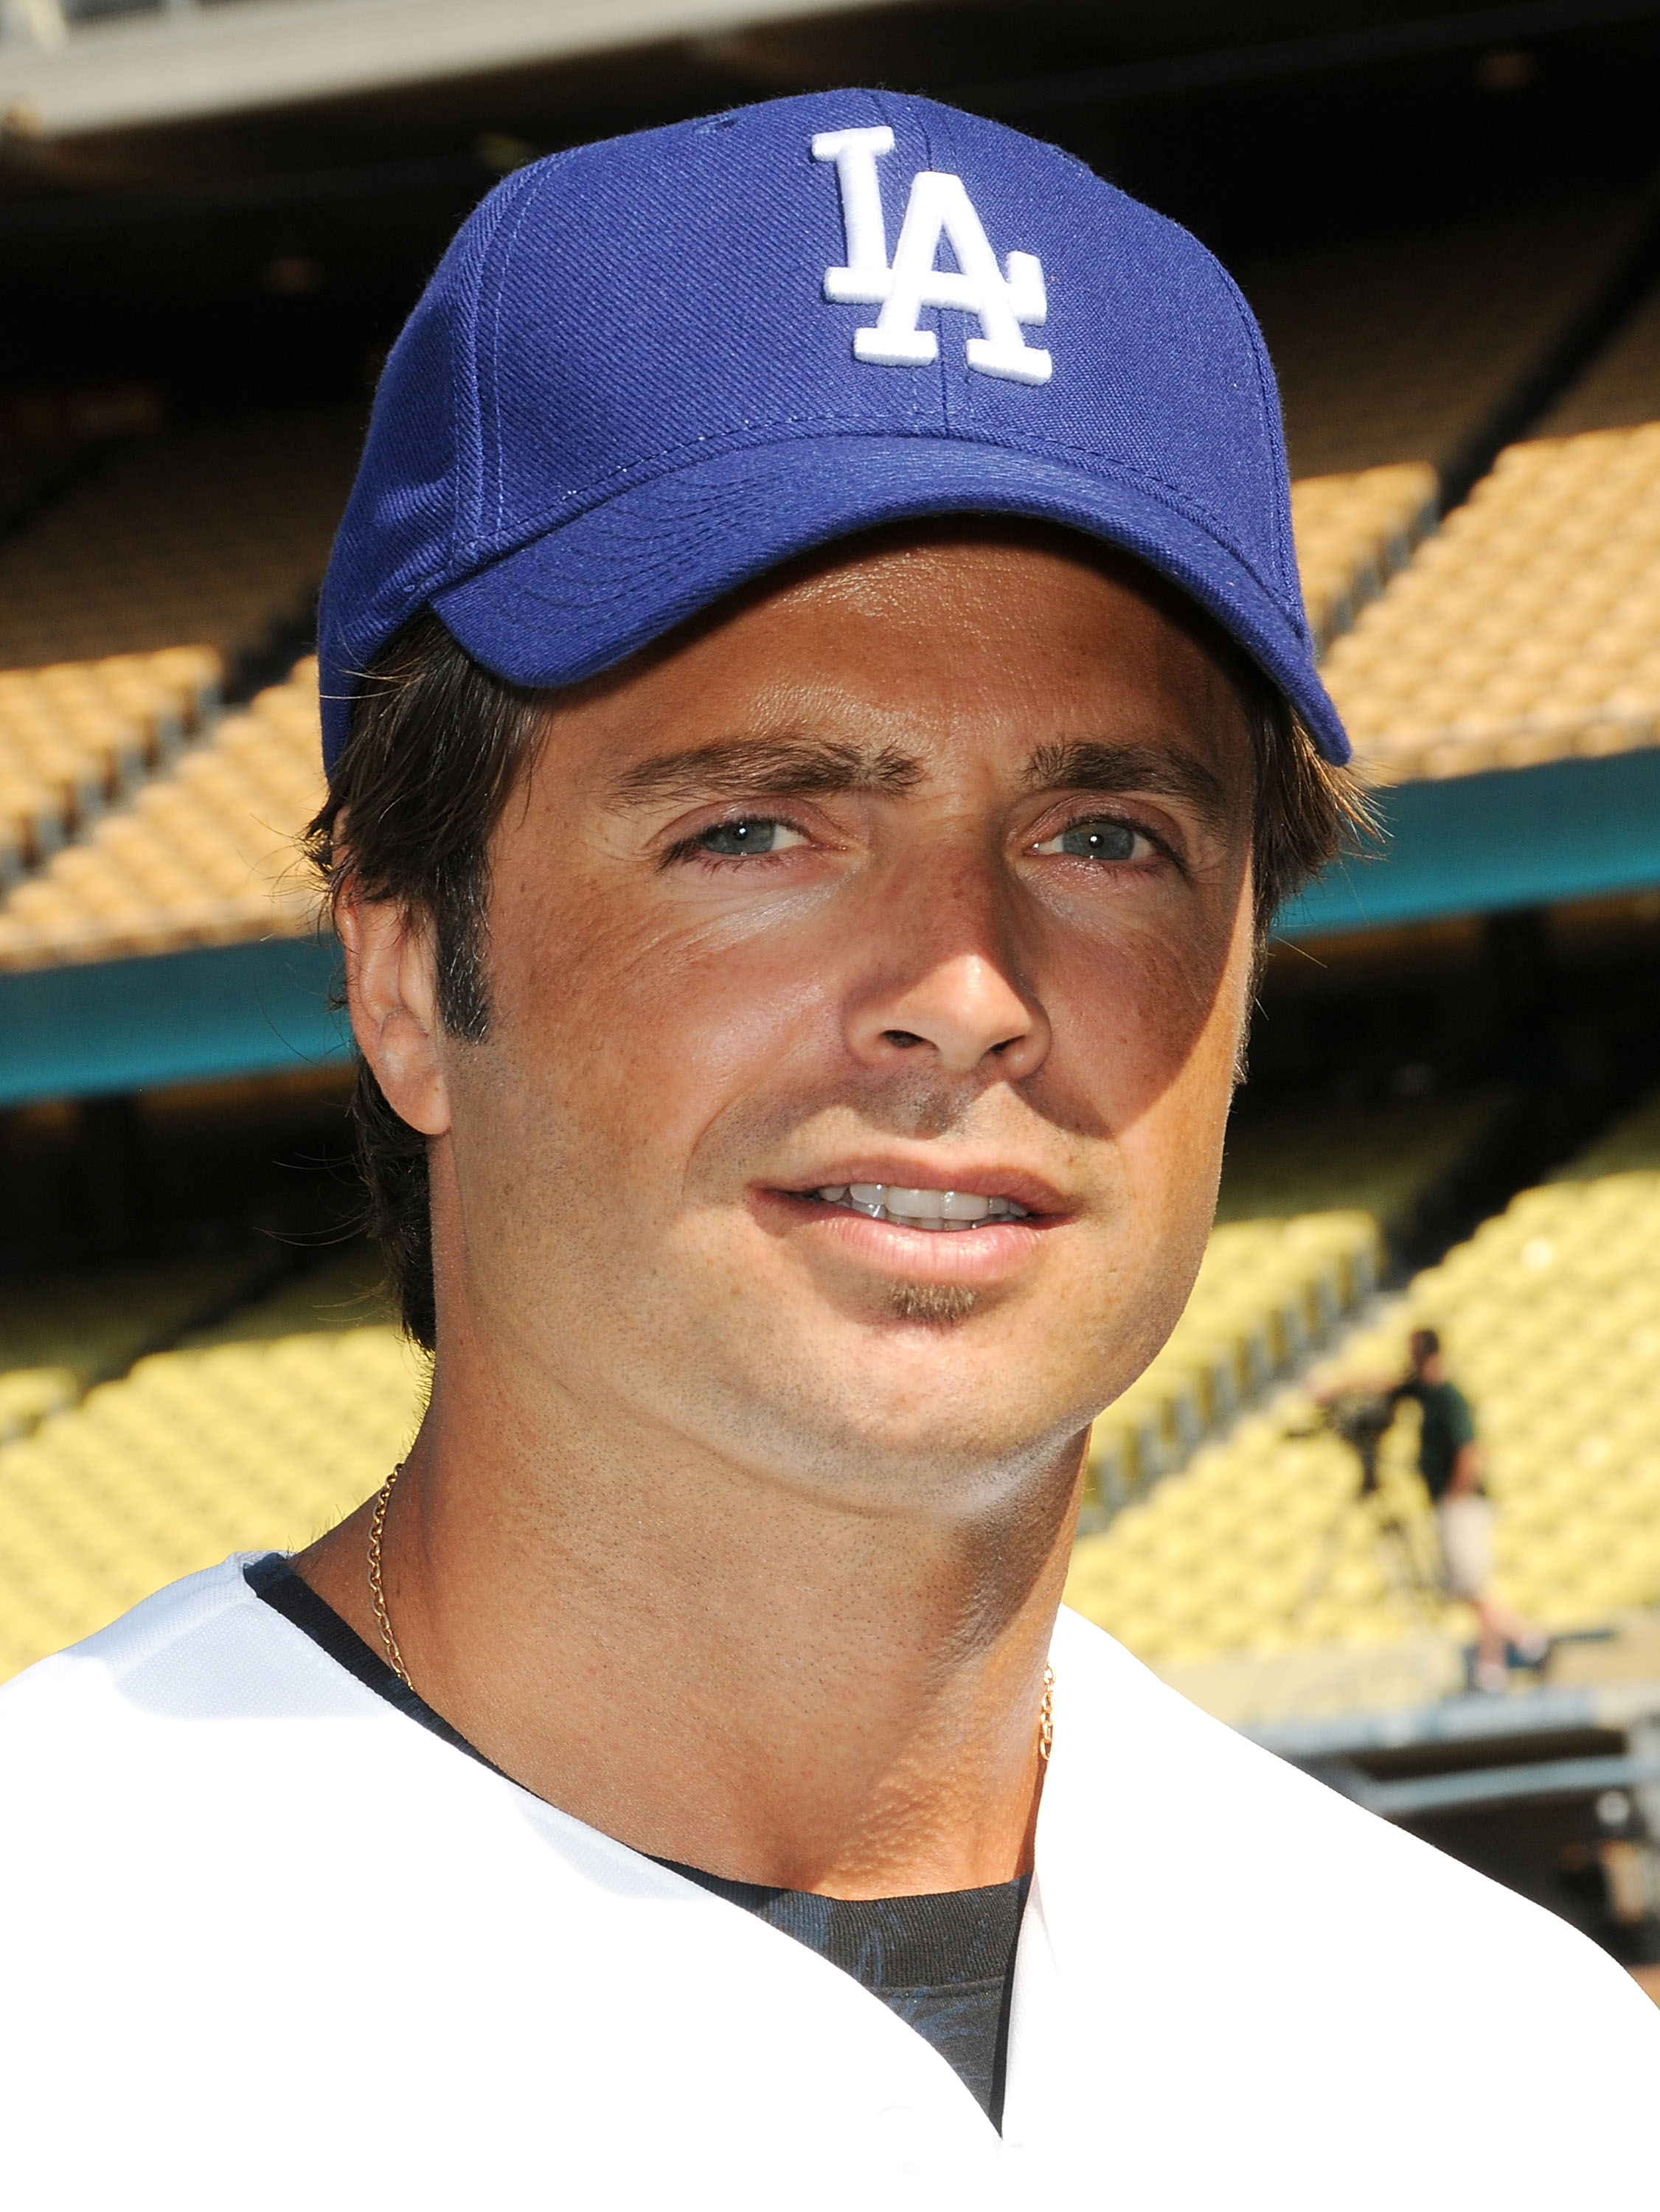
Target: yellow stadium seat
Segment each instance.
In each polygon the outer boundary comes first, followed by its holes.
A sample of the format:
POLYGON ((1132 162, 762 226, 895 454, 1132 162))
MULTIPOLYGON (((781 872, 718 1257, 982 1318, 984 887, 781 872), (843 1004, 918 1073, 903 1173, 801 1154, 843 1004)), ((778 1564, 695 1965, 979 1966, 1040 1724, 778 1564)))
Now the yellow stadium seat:
MULTIPOLYGON (((1598 1626, 1632 1607, 1660 1605, 1660 1286, 1651 1258, 1660 1239, 1660 1097, 1608 1131, 1554 1182, 1524 1192, 1320 1363, 1310 1382, 1336 1386, 1403 1372, 1409 1328, 1434 1325, 1476 1406, 1498 1519, 1498 1592, 1554 1632, 1598 1626)), ((1471 1634, 1469 1614, 1440 1595, 1433 1527, 1415 1465, 1416 1413, 1408 1407, 1384 1440, 1377 1498, 1357 1501, 1357 1462, 1319 1423, 1312 1400, 1296 1389, 1243 1419, 1076 1547, 1068 1599, 1165 1670, 1202 1668, 1228 1655, 1438 1649, 1471 1634)), ((1219 1228, 1205 1267, 1219 1283, 1249 1261, 1268 1284, 1285 1225, 1253 1223, 1229 1243, 1219 1228)), ((1317 1248, 1328 1233, 1318 1216, 1295 1236, 1317 1248)))
MULTIPOLYGON (((91 960, 302 932, 314 925, 317 902, 299 862, 296 839, 323 796, 314 659, 300 661, 286 683, 261 692, 246 710, 221 718, 207 738, 141 788, 127 810, 102 816, 79 842, 63 848, 36 873, 18 881, 0 906, 0 967, 33 967, 66 960, 91 960)), ((179 653, 167 657, 175 692, 181 692, 199 659, 179 653)))
POLYGON ((1363 760, 1380 781, 1454 776, 1566 757, 1602 757, 1660 739, 1660 665, 1653 644, 1660 622, 1660 586, 1654 572, 1656 493, 1660 489, 1660 420, 1635 428, 1592 431, 1513 447, 1329 653, 1327 679, 1363 760))
MULTIPOLYGON (((386 1324, 359 1322, 301 1334, 223 1340, 145 1357, 124 1378, 94 1388, 78 1407, 48 1413, 28 1438, 0 1447, 0 1669, 9 1670, 98 1626, 154 1587, 234 1551, 295 1547, 308 1541, 372 1492, 405 1446, 420 1416, 424 1366, 386 1324)), ((247 1325, 257 1333, 284 1318, 284 1300, 251 1310, 247 1325)), ((289 1318, 301 1294, 285 1293, 289 1318)))

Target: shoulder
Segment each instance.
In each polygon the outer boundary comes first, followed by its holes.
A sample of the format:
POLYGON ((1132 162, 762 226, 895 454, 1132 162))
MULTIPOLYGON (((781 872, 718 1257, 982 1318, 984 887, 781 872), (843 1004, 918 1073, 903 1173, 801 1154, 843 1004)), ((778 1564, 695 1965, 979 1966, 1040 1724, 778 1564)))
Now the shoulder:
POLYGON ((1262 1935, 1282 1986, 1301 1976, 1326 1980, 1335 1941, 1341 1944, 1342 1978, 1353 1993, 1362 1968, 1373 1977, 1371 2002, 1409 1966, 1418 2014, 1431 1987, 1526 1987, 1529 2012, 1551 1997, 1613 2015, 1650 2038, 1652 2056, 1660 2060, 1660 2016, 1607 1955, 1562 1920, 1356 1804, 1190 1704, 1087 1622, 1064 1613, 1056 1640, 1056 1744, 1065 1725, 1076 1729, 1085 1768, 1063 1797, 1066 1856, 1108 1832, 1147 1883, 1206 1897, 1232 1944, 1250 1952, 1262 1935), (1123 1837, 1125 1789, 1150 1810, 1145 1839, 1123 1837))
POLYGON ((242 1559, 236 1557, 162 1589, 94 1634, 34 1664, 0 1687, 0 1745, 20 1739, 39 1720, 63 1721, 78 1706, 90 1708, 124 1678, 166 1655, 199 1661, 234 1630, 230 1625, 252 1596, 241 1571, 242 1559))
POLYGON ((270 1721, 371 1715, 380 1701, 252 1592, 243 1576, 243 1557, 234 1557, 160 1590, 94 1636, 39 1662, 0 1688, 0 1773, 9 1788, 21 1784, 34 1762, 46 1762, 53 1778, 47 1805, 63 1808, 123 1767, 159 1778, 198 1750, 222 1758, 229 1734, 242 1724, 267 1732, 270 1721), (181 1727, 189 1721, 215 1723, 206 1734, 181 1727))
POLYGON ((1091 1624, 1063 1610, 1055 1638, 1057 1747, 1063 1720, 1076 1729, 1085 1771, 1068 1787, 1068 1814, 1080 1823, 1102 1817, 1128 1775, 1144 1790, 1157 1790, 1167 1849, 1171 1830, 1189 1824, 1208 1831, 1225 1811, 1231 1846, 1214 1878, 1230 1881, 1229 1867, 1245 1867, 1259 1896, 1283 1899, 1288 1908, 1325 1890, 1347 1891, 1350 1905, 1368 1909, 1409 1890, 1417 1904, 1438 1895, 1452 1899, 1464 1921, 1488 1913, 1553 1928, 1560 1923, 1329 1788, 1191 1703, 1091 1624))
POLYGON ((1350 1802, 1187 1703, 1097 1630, 1063 1614, 1055 1639, 1055 1749, 1040 1815, 1037 1881, 1041 1913, 1072 2025, 1050 2062, 1135 2086, 1136 2130, 1152 2177, 1159 2150, 1191 2126, 1191 2084, 1204 2081, 1211 2118, 1245 2165, 1288 2158, 1287 2099, 1298 2116, 1285 2203, 1317 2202, 1320 2178, 1351 2166, 1357 2142, 1369 2143, 1375 2190, 1355 2202, 1452 2203, 1508 2192, 1534 2204, 1594 2181, 1618 2195, 1650 2167, 1643 2122, 1660 2062, 1660 2014, 1614 1962, 1564 1922, 1350 1802), (1592 2142, 1588 2116, 1615 2115, 1592 2142))

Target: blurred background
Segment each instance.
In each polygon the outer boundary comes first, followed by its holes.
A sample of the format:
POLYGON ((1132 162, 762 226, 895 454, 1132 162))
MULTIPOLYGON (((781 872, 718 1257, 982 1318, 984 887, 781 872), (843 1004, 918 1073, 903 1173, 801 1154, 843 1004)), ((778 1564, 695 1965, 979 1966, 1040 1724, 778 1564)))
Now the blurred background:
POLYGON ((0 1674, 93 1629, 158 1584, 236 1550, 301 1544, 379 1483, 417 1417, 422 1374, 386 1322, 374 1255, 356 1236, 335 968, 291 844, 320 795, 311 632, 314 597, 384 352, 456 224, 503 173, 560 146, 775 94, 873 81, 935 94, 1053 139, 1196 231, 1231 268, 1262 320, 1282 380, 1304 592, 1328 672, 1392 835, 1387 854, 1339 867, 1281 918, 1267 969, 1212 1243, 1188 1316, 1146 1376, 1098 1423, 1070 1598, 1198 1701, 1349 1794, 1572 1918, 1660 1991, 1660 0, 1437 8, 1434 0, 0 0, 0 1674), (1414 1405, 1376 1406, 1426 1324, 1474 1410, 1498 1532, 1491 1597, 1549 1632, 1548 1657, 1514 1644, 1476 1688, 1475 1612, 1446 1595, 1414 1405))

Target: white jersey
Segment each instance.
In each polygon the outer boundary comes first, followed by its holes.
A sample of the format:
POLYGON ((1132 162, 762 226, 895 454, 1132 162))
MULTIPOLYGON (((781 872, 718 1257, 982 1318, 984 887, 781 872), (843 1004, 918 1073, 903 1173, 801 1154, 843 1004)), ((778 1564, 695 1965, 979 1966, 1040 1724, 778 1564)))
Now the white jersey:
POLYGON ((1015 1974, 1001 2139, 950 2065, 873 1994, 787 1935, 536 1798, 394 1709, 249 1589, 235 1560, 177 1584, 0 1692, 0 2178, 19 2212, 155 2203, 193 2208, 767 2207, 1104 2207, 1116 2212, 1462 2212, 1652 2202, 1660 2015, 1619 1968, 1566 1925, 1349 1803, 1196 1711, 1076 1615, 1057 1624, 1055 1739, 1015 1974))

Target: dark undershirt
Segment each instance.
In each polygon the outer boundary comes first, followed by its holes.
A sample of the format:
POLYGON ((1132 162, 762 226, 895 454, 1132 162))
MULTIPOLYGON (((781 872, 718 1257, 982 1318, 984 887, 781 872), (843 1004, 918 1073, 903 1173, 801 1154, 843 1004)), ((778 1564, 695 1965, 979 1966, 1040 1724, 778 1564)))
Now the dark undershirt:
MULTIPOLYGON (((658 1863, 795 1939, 850 1975, 915 2031, 949 2063, 1000 2131, 1010 2009, 1016 1949, 1030 1878, 966 1891, 871 1900, 845 1900, 733 1881, 671 1860, 658 1863)), ((364 1685, 457 1750, 499 1771, 490 1761, 429 1706, 296 1574, 286 1555, 273 1553, 244 1567, 249 1588, 364 1685)))

